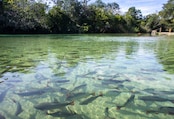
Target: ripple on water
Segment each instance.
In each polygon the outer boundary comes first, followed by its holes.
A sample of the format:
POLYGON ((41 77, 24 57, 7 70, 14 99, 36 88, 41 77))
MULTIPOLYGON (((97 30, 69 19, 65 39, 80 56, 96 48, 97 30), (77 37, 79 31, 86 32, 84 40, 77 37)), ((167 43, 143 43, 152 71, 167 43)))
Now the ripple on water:
MULTIPOLYGON (((157 114, 153 113, 146 114, 146 111, 150 109, 154 111, 161 106, 170 106, 174 107, 173 103, 168 101, 164 102, 139 100, 138 96, 159 96, 164 97, 167 99, 174 99, 173 90, 174 78, 172 70, 173 66, 172 64, 173 60, 172 52, 164 51, 165 42, 155 37, 138 37, 134 38, 124 37, 104 37, 110 41, 101 39, 97 36, 97 43, 95 40, 86 42, 78 40, 71 39, 71 42, 67 42, 67 39, 55 40, 45 39, 47 43, 42 42, 43 38, 37 40, 31 39, 25 40, 20 38, 16 39, 14 37, 15 42, 10 42, 8 38, 0 41, 0 47, 3 47, 0 53, 0 76, 1 74, 0 83, 0 95, 8 86, 10 88, 4 98, 3 102, 0 103, 0 113, 6 117, 16 119, 20 118, 31 119, 48 119, 61 118, 59 117, 54 117, 34 108, 36 104, 44 102, 53 102, 57 100, 61 103, 66 102, 67 95, 70 93, 91 93, 95 92, 97 96, 101 93, 104 95, 97 98, 93 101, 85 105, 80 105, 79 103, 92 96, 87 97, 83 97, 77 100, 74 100, 75 104, 73 106, 66 106, 66 109, 59 109, 59 111, 63 111, 68 110, 68 107, 73 111, 74 111, 79 115, 63 117, 67 119, 70 119, 83 117, 85 119, 105 119, 106 115, 109 115, 108 118, 123 119, 147 119, 151 118, 156 119, 173 119, 173 116, 162 113, 157 114), (44 90, 46 93, 36 95, 24 96, 20 96, 16 93, 28 91, 32 91, 35 90, 44 90), (16 109, 16 104, 11 100, 13 99, 19 101, 24 111, 17 116, 19 117, 14 116, 16 109), (134 93, 135 97, 134 100, 129 104, 125 104, 134 93), (123 107, 119 110, 115 107, 123 105, 123 107), (78 87, 86 83, 86 86, 78 87), (109 112, 105 112, 107 107, 109 112), (21 44, 16 46, 16 44, 21 44)), ((173 41, 171 40, 169 44, 167 44, 169 51, 173 51, 173 41)), ((54 110, 49 110, 50 112, 54 111, 58 111, 58 109, 54 110)), ((90 35, 89 37, 93 39, 90 35)))

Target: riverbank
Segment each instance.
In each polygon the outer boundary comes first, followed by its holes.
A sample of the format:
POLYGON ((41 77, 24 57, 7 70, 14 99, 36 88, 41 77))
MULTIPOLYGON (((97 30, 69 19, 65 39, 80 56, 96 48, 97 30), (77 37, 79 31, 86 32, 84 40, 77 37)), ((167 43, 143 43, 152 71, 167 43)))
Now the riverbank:
POLYGON ((161 35, 165 35, 170 36, 174 35, 174 32, 157 32, 156 30, 152 30, 151 34, 152 36, 161 35))
POLYGON ((174 32, 158 32, 158 35, 168 35, 169 36, 174 35, 174 32))

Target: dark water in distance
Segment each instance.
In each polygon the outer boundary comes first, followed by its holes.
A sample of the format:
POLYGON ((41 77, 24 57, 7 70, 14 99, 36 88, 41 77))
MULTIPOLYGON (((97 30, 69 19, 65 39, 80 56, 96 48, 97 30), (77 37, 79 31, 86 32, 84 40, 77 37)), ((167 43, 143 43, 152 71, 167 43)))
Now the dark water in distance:
POLYGON ((0 36, 0 118, 13 119, 52 119, 56 118, 65 119, 153 119, 173 119, 174 117, 174 64, 174 37, 164 36, 157 37, 143 36, 103 35, 99 35, 94 35, 16 35, 4 35, 0 36))

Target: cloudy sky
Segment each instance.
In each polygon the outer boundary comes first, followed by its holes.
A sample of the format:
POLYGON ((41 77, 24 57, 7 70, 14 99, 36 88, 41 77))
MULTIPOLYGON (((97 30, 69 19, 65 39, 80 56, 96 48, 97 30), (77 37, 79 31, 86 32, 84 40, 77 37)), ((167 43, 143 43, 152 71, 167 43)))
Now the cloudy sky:
MULTIPOLYGON (((162 9, 163 4, 167 3, 168 0, 101 0, 106 3, 109 2, 115 2, 119 4, 121 9, 121 12, 126 12, 128 9, 129 8, 133 6, 137 7, 136 8, 136 9, 140 9, 143 14, 144 15, 145 15, 158 12, 159 11, 162 9)), ((91 0, 91 2, 93 2, 96 0, 91 0)))

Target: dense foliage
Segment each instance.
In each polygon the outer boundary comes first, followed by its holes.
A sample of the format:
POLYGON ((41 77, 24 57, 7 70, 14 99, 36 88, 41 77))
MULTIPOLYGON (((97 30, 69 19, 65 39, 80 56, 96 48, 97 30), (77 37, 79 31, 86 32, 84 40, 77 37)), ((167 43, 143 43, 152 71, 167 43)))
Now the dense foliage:
POLYGON ((164 3, 163 10, 159 13, 162 18, 161 23, 162 24, 167 27, 169 31, 173 31, 171 30, 174 29, 174 0, 168 0, 168 1, 165 5, 164 3))
POLYGON ((152 14, 147 16, 143 16, 140 10, 133 7, 129 8, 127 12, 124 15, 120 14, 120 8, 118 4, 114 2, 112 3, 105 3, 100 0, 95 0, 97 1, 88 5, 88 0, 51 0, 56 4, 52 7, 49 7, 40 0, 40 2, 33 0, 0 0, 0 33, 130 33, 149 32, 152 30, 161 28, 166 31, 172 31, 174 28, 174 0, 170 0, 165 4, 163 5, 163 9, 157 14, 152 14))

